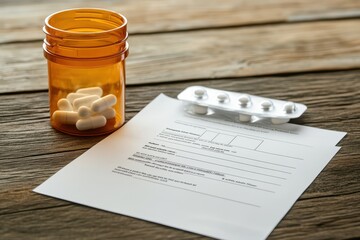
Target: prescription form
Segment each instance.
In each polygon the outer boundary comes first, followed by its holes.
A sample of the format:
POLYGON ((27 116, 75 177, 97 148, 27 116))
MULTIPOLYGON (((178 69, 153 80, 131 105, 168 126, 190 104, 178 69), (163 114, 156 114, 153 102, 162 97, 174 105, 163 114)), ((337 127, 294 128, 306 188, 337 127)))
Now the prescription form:
POLYGON ((263 239, 267 237, 295 202, 336 153, 340 148, 335 146, 346 133, 325 130, 291 124, 275 125, 261 123, 243 124, 206 117, 186 114, 180 101, 160 95, 147 106, 121 129, 112 134, 66 166, 34 190, 35 192, 85 205, 158 223, 212 237, 224 239, 263 239))

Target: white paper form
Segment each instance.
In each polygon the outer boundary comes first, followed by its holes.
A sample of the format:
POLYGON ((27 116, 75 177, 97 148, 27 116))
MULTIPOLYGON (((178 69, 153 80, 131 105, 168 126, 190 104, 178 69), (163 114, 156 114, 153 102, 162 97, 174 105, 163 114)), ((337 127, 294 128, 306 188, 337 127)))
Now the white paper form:
POLYGON ((160 95, 122 128, 92 148, 65 167, 34 190, 39 193, 93 207, 150 221, 221 239, 265 239, 298 198, 336 153, 340 149, 334 146, 344 135, 344 133, 288 124, 277 126, 253 126, 188 115, 182 110, 181 102, 160 95), (317 139, 323 139, 320 145, 317 139))

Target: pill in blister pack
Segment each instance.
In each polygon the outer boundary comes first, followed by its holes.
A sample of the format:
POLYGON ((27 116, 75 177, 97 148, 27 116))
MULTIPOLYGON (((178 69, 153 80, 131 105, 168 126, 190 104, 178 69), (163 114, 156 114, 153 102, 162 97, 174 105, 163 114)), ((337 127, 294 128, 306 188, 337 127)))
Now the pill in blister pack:
POLYGON ((239 122, 250 122, 253 117, 264 118, 269 118, 273 124, 282 124, 288 122, 290 119, 299 117, 306 111, 307 107, 303 104, 262 97, 248 94, 225 91, 199 86, 194 86, 187 88, 178 95, 178 99, 182 101, 186 104, 188 110, 192 112, 192 113, 204 115, 210 112, 220 110, 239 114, 239 122))

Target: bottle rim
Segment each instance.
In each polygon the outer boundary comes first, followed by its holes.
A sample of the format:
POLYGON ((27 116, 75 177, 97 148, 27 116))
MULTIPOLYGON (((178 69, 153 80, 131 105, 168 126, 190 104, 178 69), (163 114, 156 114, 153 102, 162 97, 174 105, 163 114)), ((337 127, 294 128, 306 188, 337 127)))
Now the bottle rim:
POLYGON ((43 29, 44 33, 48 35, 63 37, 68 36, 91 37, 99 37, 105 34, 108 34, 114 32, 121 32, 126 31, 127 21, 126 17, 121 14, 114 11, 109 10, 100 8, 74 8, 70 9, 63 10, 53 13, 46 17, 45 21, 45 25, 43 29), (81 32, 71 31, 54 26, 50 23, 53 18, 68 12, 74 12, 74 13, 78 12, 89 13, 93 12, 98 13, 108 13, 118 18, 122 23, 122 24, 116 27, 110 29, 93 32, 81 32))
POLYGON ((122 15, 114 11, 98 8, 73 8, 56 12, 48 16, 45 20, 45 26, 42 28, 46 36, 43 43, 44 56, 49 60, 55 62, 72 65, 93 64, 106 64, 110 62, 118 62, 123 60, 128 56, 129 46, 127 42, 128 35, 127 30, 127 19, 122 15), (90 27, 87 29, 87 24, 90 27))

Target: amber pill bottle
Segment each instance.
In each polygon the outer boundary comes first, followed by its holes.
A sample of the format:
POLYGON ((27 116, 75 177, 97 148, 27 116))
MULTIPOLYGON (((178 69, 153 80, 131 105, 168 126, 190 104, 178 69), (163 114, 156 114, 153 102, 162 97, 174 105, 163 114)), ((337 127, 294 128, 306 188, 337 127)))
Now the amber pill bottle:
POLYGON ((81 136, 94 136, 109 133, 121 127, 125 120, 125 59, 128 55, 127 30, 127 21, 125 17, 118 13, 102 9, 70 9, 52 14, 46 18, 44 29, 45 37, 43 45, 44 55, 47 60, 48 70, 50 114, 50 122, 52 127, 64 133, 81 136), (96 100, 106 107, 107 112, 103 109, 91 107, 94 102, 92 90, 100 90, 102 94, 97 94, 96 100), (91 101, 79 99, 90 96, 91 101), (74 105, 77 100, 78 106, 74 105))

